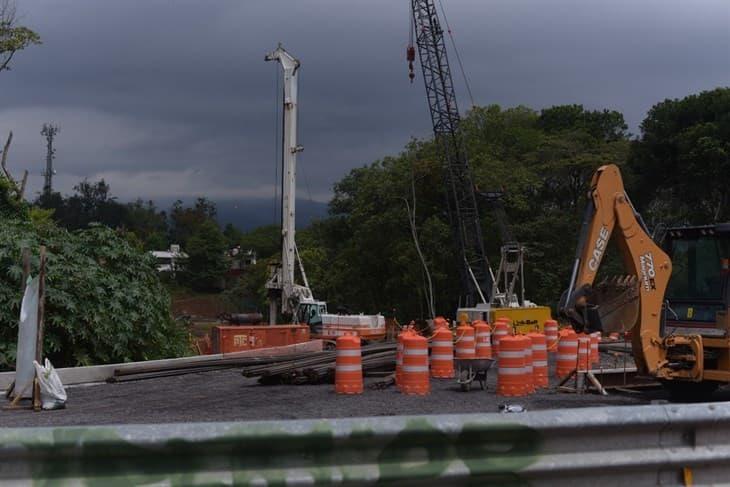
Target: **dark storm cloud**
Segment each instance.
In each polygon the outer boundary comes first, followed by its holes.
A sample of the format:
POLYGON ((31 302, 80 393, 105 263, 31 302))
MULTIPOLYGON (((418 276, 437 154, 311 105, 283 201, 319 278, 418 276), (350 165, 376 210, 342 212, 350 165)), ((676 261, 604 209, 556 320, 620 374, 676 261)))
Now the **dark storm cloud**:
MULTIPOLYGON (((302 61, 300 92, 300 140, 306 149, 301 158, 303 196, 326 200, 333 183, 352 168, 399 151, 412 136, 428 137, 430 128, 420 75, 413 86, 408 83, 404 55, 408 24, 408 1, 241 0, 208 2, 187 0, 104 2, 91 0, 17 0, 25 23, 40 32, 45 44, 20 54, 13 70, 0 75, 0 133, 14 129, 13 167, 31 169, 33 190, 40 188, 44 150, 39 131, 44 120, 61 124, 58 140, 58 188, 67 192, 81 177, 106 177, 115 193, 123 197, 165 198, 204 195, 231 199, 270 196, 274 182, 275 66, 262 58, 280 42, 302 61)), ((622 111, 635 132, 648 107, 660 100, 727 84, 730 73, 730 8, 725 0, 588 1, 584 0, 443 0, 478 104, 526 105, 537 109, 559 103, 582 103, 591 108, 612 108, 622 111)), ((457 83, 462 111, 469 107, 462 82, 457 83)))

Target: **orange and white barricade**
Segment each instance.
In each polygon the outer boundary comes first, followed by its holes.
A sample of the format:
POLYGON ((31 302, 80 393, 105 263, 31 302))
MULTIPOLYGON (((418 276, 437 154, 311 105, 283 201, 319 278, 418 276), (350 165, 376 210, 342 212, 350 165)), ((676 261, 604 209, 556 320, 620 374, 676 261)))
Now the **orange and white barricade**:
POLYGON ((504 396, 523 396, 527 394, 529 389, 526 383, 527 379, 527 371, 525 365, 526 342, 521 337, 511 336, 506 336, 500 340, 499 357, 497 384, 497 394, 504 396))
POLYGON ((556 368, 556 374, 558 378, 563 378, 569 375, 572 371, 576 369, 578 353, 578 337, 573 330, 564 329, 560 331, 560 337, 558 345, 556 368))
POLYGON ((454 369, 454 348, 452 331, 445 327, 438 327, 435 332, 431 340, 431 349, 430 366, 431 376, 435 378, 453 378, 455 374, 454 369))
POLYGON ((527 336, 531 339, 532 355, 533 377, 535 387, 546 387, 549 385, 548 372, 548 353, 545 334, 539 333, 529 333, 527 336))
POLYGON ((336 343, 335 384, 336 394, 361 394, 363 391, 363 381, 361 355, 361 348, 360 337, 352 335, 338 337, 336 343))
POLYGON ((403 337, 403 350, 401 374, 401 384, 400 389, 402 393, 406 394, 427 395, 430 391, 429 366, 428 343, 427 339, 415 333, 411 333, 403 337))

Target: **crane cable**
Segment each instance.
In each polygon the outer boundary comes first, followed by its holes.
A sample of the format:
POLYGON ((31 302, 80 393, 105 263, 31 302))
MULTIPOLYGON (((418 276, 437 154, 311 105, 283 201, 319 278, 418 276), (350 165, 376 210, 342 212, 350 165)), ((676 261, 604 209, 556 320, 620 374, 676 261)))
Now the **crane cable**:
POLYGON ((409 40, 406 51, 406 59, 408 63, 409 74, 408 75, 411 85, 415 77, 414 69, 415 53, 414 40, 415 22, 414 17, 416 12, 409 12, 409 40))
POLYGON ((456 43, 446 16, 442 1, 438 0, 439 5, 450 40, 454 51, 456 55, 457 60, 461 73, 465 83, 472 107, 476 106, 475 105, 474 98, 471 89, 470 84, 466 75, 461 58, 459 51, 457 48, 456 43))

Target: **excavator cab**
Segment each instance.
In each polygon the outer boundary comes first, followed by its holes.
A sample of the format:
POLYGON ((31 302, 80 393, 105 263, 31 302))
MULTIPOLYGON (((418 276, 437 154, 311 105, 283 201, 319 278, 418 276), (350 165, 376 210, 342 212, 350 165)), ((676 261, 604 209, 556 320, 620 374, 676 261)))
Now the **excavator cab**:
POLYGON ((664 334, 699 334, 705 336, 725 336, 728 330, 722 325, 730 304, 730 273, 728 266, 730 259, 730 223, 712 225, 668 228, 663 239, 662 246, 672 260, 673 268, 666 295, 668 306, 665 317, 664 334))

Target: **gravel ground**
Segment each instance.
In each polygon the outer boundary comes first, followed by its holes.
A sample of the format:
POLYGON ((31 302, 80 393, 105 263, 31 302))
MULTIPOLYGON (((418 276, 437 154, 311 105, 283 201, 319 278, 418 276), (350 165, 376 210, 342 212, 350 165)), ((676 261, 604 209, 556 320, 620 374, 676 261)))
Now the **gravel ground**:
MULTIPOLYGON (((462 392, 454 380, 431 380, 432 392, 427 396, 408 396, 401 394, 393 387, 381 390, 366 389, 363 395, 351 396, 336 395, 332 385, 260 386, 255 379, 243 378, 238 370, 233 369, 122 383, 68 387, 68 404, 65 410, 36 413, 28 410, 0 411, 0 427, 61 426, 112 424, 264 420, 459 413, 496 413, 500 404, 520 404, 530 410, 616 405, 638 405, 666 399, 666 394, 660 390, 646 391, 640 394, 612 394, 606 397, 591 393, 574 394, 544 390, 522 398, 504 398, 496 395, 496 368, 489 372, 487 391, 482 391, 477 385, 469 392, 462 392)), ((730 391, 725 390, 715 394, 716 400, 730 400, 730 391)), ((608 359, 603 366, 613 365, 608 359)))
POLYGON ((606 397, 590 394, 578 395, 545 391, 521 398, 506 398, 495 395, 496 370, 490 371, 487 391, 476 388, 469 392, 461 392, 454 380, 432 380, 432 393, 426 397, 401 395, 393 386, 382 390, 365 389, 364 394, 356 396, 336 395, 332 385, 270 386, 259 386, 255 379, 242 378, 238 370, 225 370, 115 384, 102 384, 68 388, 68 404, 65 410, 36 413, 24 410, 0 411, 0 427, 31 426, 62 426, 104 424, 259 420, 426 414, 497 412, 499 404, 510 403, 522 404, 531 410, 554 408, 641 404, 647 402, 646 398, 639 396, 614 395, 606 397))

